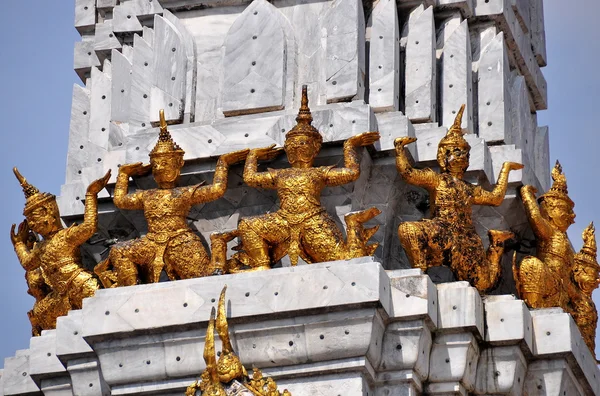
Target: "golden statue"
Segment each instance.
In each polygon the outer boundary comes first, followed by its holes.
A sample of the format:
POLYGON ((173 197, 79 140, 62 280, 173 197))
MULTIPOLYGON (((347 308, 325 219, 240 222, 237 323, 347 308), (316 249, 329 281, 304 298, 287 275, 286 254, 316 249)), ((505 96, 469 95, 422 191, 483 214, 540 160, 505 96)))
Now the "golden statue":
POLYGON ((417 140, 414 137, 403 137, 395 139, 396 153, 396 165, 399 173, 406 182, 426 189, 429 193, 431 204, 431 218, 416 222, 407 222, 400 224, 398 232, 401 243, 405 250, 411 265, 424 271, 431 267, 444 265, 448 266, 459 280, 468 281, 482 293, 494 287, 498 280, 501 272, 501 258, 504 251, 504 242, 514 236, 510 231, 489 230, 490 246, 486 252, 473 224, 472 215, 472 205, 499 206, 503 201, 507 188, 509 174, 511 170, 523 169, 523 165, 511 162, 504 163, 497 182, 492 191, 487 191, 481 186, 476 186, 462 179, 469 166, 470 146, 463 136, 461 122, 464 109, 464 104, 459 111, 454 123, 438 146, 437 159, 441 172, 437 173, 430 169, 416 169, 412 167, 403 147, 417 140))
POLYGON ((552 172, 553 185, 550 190, 536 200, 535 196, 536 190, 533 186, 522 186, 521 196, 532 228, 536 238, 537 251, 536 257, 530 256, 525 257, 518 268, 514 258, 513 263, 513 271, 518 295, 532 308, 561 307, 564 311, 572 314, 588 346, 593 353, 595 349, 594 341, 598 317, 595 305, 591 297, 592 293, 598 286, 600 281, 598 278, 600 267, 597 262, 597 252, 594 227, 591 223, 583 232, 584 245, 579 253, 575 254, 566 232, 575 219, 573 200, 569 199, 566 179, 558 160, 552 172))
POLYGON ((256 270, 267 269, 288 253, 292 265, 296 265, 300 256, 308 263, 330 261, 372 255, 377 245, 367 245, 368 240, 378 228, 364 229, 362 224, 380 213, 376 207, 346 215, 348 241, 344 241, 342 233, 320 202, 321 191, 326 187, 342 185, 356 180, 360 175, 358 147, 371 145, 380 138, 378 132, 367 132, 352 137, 344 143, 344 155, 345 165, 342 169, 331 166, 313 167, 313 162, 321 148, 322 136, 312 125, 312 116, 308 105, 307 88, 303 85, 301 107, 294 128, 287 133, 284 148, 269 147, 251 150, 246 160, 243 179, 249 186, 276 190, 280 201, 280 209, 273 213, 241 219, 238 228, 244 254, 238 254, 240 261, 256 270), (258 160, 271 160, 278 156, 285 149, 291 168, 281 169, 269 169, 265 172, 258 172, 258 160))
POLYGON ((186 396, 195 396, 199 390, 201 396, 292 396, 286 389, 282 394, 277 389, 277 385, 272 378, 264 379, 261 370, 253 368, 253 375, 250 379, 238 356, 234 353, 230 338, 225 306, 225 294, 227 286, 222 289, 219 301, 217 318, 215 322, 215 308, 212 309, 205 340, 204 359, 206 363, 206 368, 200 379, 188 387, 185 393, 186 396), (221 340, 223 350, 217 363, 214 341, 215 326, 221 340))
POLYGON ((23 189, 26 199, 23 215, 27 218, 19 226, 15 234, 15 223, 11 228, 11 240, 19 260, 25 270, 30 293, 37 299, 28 315, 32 326, 32 335, 37 336, 43 330, 56 328, 56 318, 65 315, 72 309, 81 309, 83 298, 92 296, 99 287, 97 281, 91 273, 82 268, 80 248, 97 230, 97 195, 106 185, 110 177, 110 170, 104 177, 93 182, 87 188, 85 203, 84 220, 81 224, 63 228, 55 196, 48 193, 42 193, 32 185, 14 168, 13 170, 23 189), (36 233, 44 239, 37 243, 36 233))
POLYGON ((534 308, 562 307, 565 311, 570 312, 570 299, 578 295, 571 277, 574 266, 575 253, 568 238, 567 229, 574 221, 575 215, 573 210, 574 204, 568 195, 566 178, 558 161, 552 172, 553 185, 550 190, 536 200, 536 188, 527 184, 521 188, 520 193, 530 224, 536 237, 537 257, 528 256, 523 259, 518 269, 513 262, 513 271, 518 295, 529 307, 534 308))
POLYGON ((582 233, 584 244, 580 252, 576 254, 574 260, 573 279, 579 290, 578 296, 573 301, 573 310, 572 314, 579 328, 586 343, 591 351, 595 352, 595 339, 598 316, 595 304, 592 299, 592 293, 599 286, 600 282, 599 275, 600 267, 597 261, 597 247, 594 226, 592 222, 582 233))
POLYGON ((221 271, 212 264, 225 261, 218 257, 211 261, 199 237, 188 226, 186 218, 192 206, 218 199, 226 192, 229 166, 245 159, 248 153, 247 149, 221 155, 217 162, 213 182, 207 186, 200 184, 182 187, 176 187, 184 161, 184 152, 173 140, 168 130, 162 109, 160 115, 160 134, 157 144, 150 153, 150 164, 145 166, 141 163, 127 164, 120 167, 114 192, 114 203, 119 209, 136 210, 143 210, 148 224, 148 233, 141 238, 116 244, 111 249, 108 259, 99 264, 95 270, 106 287, 125 286, 141 283, 158 283, 163 268, 170 280, 193 278, 210 275, 221 271), (129 177, 147 174, 150 169, 159 188, 128 193, 129 177))

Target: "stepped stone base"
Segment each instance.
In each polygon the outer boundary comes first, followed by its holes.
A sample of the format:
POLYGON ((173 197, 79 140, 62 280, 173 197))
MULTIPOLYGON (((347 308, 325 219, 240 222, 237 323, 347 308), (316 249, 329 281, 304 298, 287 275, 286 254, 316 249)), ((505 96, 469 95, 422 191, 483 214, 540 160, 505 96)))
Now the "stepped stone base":
POLYGON ((522 301, 506 295, 483 297, 465 281, 434 285, 429 277, 417 269, 385 271, 382 265, 371 258, 358 259, 275 269, 268 271, 102 290, 84 302, 84 308, 59 319, 57 328, 31 340, 30 348, 6 359, 0 378, 0 395, 182 395, 186 387, 196 379, 205 367, 202 356, 207 320, 223 286, 227 284, 227 307, 233 346, 247 368, 259 367, 295 396, 334 395, 354 396, 363 395, 581 395, 600 394, 600 373, 572 318, 559 309, 529 311, 522 301))

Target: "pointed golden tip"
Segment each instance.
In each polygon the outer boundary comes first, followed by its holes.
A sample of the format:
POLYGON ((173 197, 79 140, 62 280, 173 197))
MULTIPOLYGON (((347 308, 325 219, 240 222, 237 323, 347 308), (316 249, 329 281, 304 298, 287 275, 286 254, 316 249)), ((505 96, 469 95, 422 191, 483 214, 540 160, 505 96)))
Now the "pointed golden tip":
POLYGON ((453 129, 462 130, 462 119, 466 105, 465 107, 465 104, 462 104, 455 118, 454 122, 452 126, 453 129))
POLYGON ((167 124, 165 118, 164 109, 160 109, 159 112, 160 125, 160 129, 163 131, 166 131, 167 129, 167 124))
POLYGON ((22 176, 19 171, 17 167, 13 167, 13 172, 21 185, 22 185, 27 182, 26 181, 25 177, 22 176))
POLYGON ((308 89, 307 85, 303 85, 302 87, 301 106, 296 120, 299 124, 301 122, 310 124, 313 120, 311 112, 308 103, 308 92, 307 94, 308 89))

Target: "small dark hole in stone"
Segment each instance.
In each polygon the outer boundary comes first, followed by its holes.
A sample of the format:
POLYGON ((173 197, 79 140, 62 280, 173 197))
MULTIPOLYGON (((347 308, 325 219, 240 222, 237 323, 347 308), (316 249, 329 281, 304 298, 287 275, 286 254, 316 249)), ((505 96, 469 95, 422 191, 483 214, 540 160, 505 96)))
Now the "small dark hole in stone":
POLYGON ((48 358, 49 357, 53 355, 51 353, 47 353, 48 358))
POLYGON ((337 85, 337 81, 333 81, 332 84, 333 85, 337 85))
POLYGON ((452 308, 453 310, 457 310, 457 306, 453 306, 452 308))
POLYGON ((150 365, 151 363, 150 359, 149 361, 148 359, 146 362, 147 365, 150 365))
POLYGON ((211 301, 213 303, 216 301, 215 298, 212 298, 211 301))
POLYGON ((253 65, 251 66, 253 66, 257 65, 256 64, 255 60, 254 62, 253 60, 251 64, 253 65))
POLYGON ((397 350, 401 350, 402 349, 402 345, 400 344, 399 343, 396 347, 397 350))
POLYGON ((325 337, 325 336, 321 334, 319 337, 322 341, 325 337))
POLYGON ((249 137, 249 134, 247 133, 246 132, 244 136, 246 137, 249 137))
POLYGON ((93 383, 89 383, 89 387, 93 387, 93 383))
POLYGON ((186 301, 183 305, 183 307, 187 307, 188 305, 188 304, 186 301))
POLYGON ((181 359, 178 355, 176 358, 176 361, 180 361, 181 359))
POLYGON ((78 335, 78 331, 74 331, 73 334, 74 335, 78 335))
POLYGON ((85 147, 82 145, 80 145, 80 149, 83 149, 85 147))
POLYGON ((350 331, 349 333, 349 330, 345 330, 345 334, 348 335, 349 335, 350 331))
POLYGON ((247 291, 245 294, 246 297, 249 297, 250 295, 249 291, 248 293, 247 291))
POLYGON ((356 282, 352 282, 351 284, 352 286, 356 286, 356 282))
POLYGON ((110 315, 110 311, 106 311, 105 314, 106 315, 110 315))
POLYGON ((131 15, 127 15, 127 19, 131 19, 131 15))
POLYGON ((148 62, 144 62, 144 66, 148 66, 149 65, 148 62))
POLYGON ((449 363, 450 361, 449 357, 448 359, 447 357, 445 360, 446 363, 449 363))
POLYGON ((255 35, 251 38, 255 40, 257 39, 257 36, 255 35))
POLYGON ((208 143, 212 143, 212 139, 208 139, 208 143))
POLYGON ((294 345, 293 341, 289 341, 289 346, 293 346, 294 345))
POLYGON ((105 95, 101 95, 103 96, 101 97, 103 100, 107 98, 106 97, 105 95))
POLYGON ((172 52, 176 52, 176 48, 172 48, 172 52))
POLYGON ((278 292, 274 292, 274 295, 277 296, 278 296, 279 293, 278 292))
POLYGON ((324 286, 323 287, 324 290, 328 289, 328 286, 326 285, 324 286))
POLYGON ((139 313, 139 309, 136 308, 135 311, 135 313, 139 313))

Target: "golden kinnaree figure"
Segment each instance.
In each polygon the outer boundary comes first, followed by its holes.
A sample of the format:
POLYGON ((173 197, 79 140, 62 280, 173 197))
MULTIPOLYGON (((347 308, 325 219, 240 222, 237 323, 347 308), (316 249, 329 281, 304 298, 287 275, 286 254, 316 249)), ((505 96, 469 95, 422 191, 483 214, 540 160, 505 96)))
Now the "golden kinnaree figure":
POLYGON ((596 308, 591 298, 592 291, 598 287, 600 267, 597 262, 597 252, 594 227, 592 223, 583 232, 584 247, 576 254, 573 249, 567 234, 568 227, 575 222, 574 204, 568 195, 567 181, 558 160, 552 172, 553 185, 550 190, 536 200, 534 187, 528 185, 521 187, 521 195, 529 221, 536 238, 537 256, 526 256, 518 266, 513 261, 513 271, 518 295, 532 308, 560 307, 572 314, 582 333, 584 339, 592 352, 595 348, 594 338, 598 318, 596 308))
POLYGON ((238 226, 243 252, 240 261, 255 270, 267 269, 288 253, 292 265, 296 265, 300 256, 308 263, 354 258, 373 254, 377 244, 368 245, 367 241, 376 232, 377 228, 364 229, 362 224, 381 213, 375 208, 348 214, 345 219, 348 237, 346 241, 334 221, 326 212, 320 201, 321 192, 325 187, 342 185, 356 180, 360 175, 358 147, 371 145, 380 138, 378 132, 366 132, 352 137, 344 143, 344 154, 345 166, 341 168, 330 166, 313 167, 313 162, 321 148, 322 136, 312 125, 312 116, 308 105, 307 88, 303 85, 301 107, 296 119, 297 123, 286 135, 284 148, 269 147, 251 150, 246 160, 244 172, 244 182, 250 186, 276 190, 280 201, 280 209, 273 213, 242 219, 238 226), (291 168, 281 169, 269 169, 264 172, 258 172, 258 161, 272 159, 278 156, 285 149, 291 168))
POLYGON ((281 394, 277 389, 277 384, 270 377, 265 379, 259 369, 253 368, 253 377, 249 377, 245 368, 238 357, 234 352, 229 335, 229 328, 226 316, 225 299, 226 285, 221 292, 218 307, 218 313, 215 322, 215 308, 212 309, 205 340, 204 359, 206 364, 206 368, 200 379, 188 387, 184 395, 188 396, 292 396, 286 389, 281 394), (216 356, 214 335, 215 327, 222 343, 222 350, 218 362, 216 356))
MULTIPOLYGON (((216 257, 211 261, 199 237, 189 227, 186 218, 192 206, 218 199, 226 192, 229 166, 244 160, 248 153, 247 149, 221 155, 217 162, 212 185, 205 185, 200 184, 182 187, 176 187, 184 161, 184 152, 173 140, 168 130, 162 109, 160 115, 160 132, 158 142, 150 153, 150 164, 145 166, 141 163, 127 164, 120 167, 114 192, 114 203, 119 209, 136 210, 143 210, 148 226, 148 233, 141 238, 116 244, 112 248, 107 259, 99 264, 95 269, 105 287, 126 286, 141 283, 154 283, 159 281, 160 275, 164 269, 170 280, 192 278, 210 275, 219 271, 224 258, 216 257), (158 188, 128 193, 129 177, 147 174, 151 170, 158 188)), ((226 250, 214 249, 220 252, 224 255, 226 250)))
POLYGON ((500 261, 504 250, 504 242, 513 237, 513 232, 489 230, 490 245, 486 253, 480 237, 476 233, 472 218, 472 205, 498 206, 502 203, 507 189, 509 173, 513 170, 522 169, 523 165, 511 162, 504 163, 496 184, 492 191, 487 191, 481 186, 474 185, 462 179, 469 165, 470 146, 463 136, 461 122, 464 109, 464 104, 457 114, 456 120, 438 146, 437 159, 441 173, 428 169, 416 169, 412 167, 403 148, 417 139, 412 137, 402 137, 395 140, 396 152, 396 165, 399 173, 406 182, 424 188, 429 192, 431 205, 431 218, 415 222, 407 222, 400 224, 398 232, 401 243, 405 250, 411 265, 424 271, 433 266, 447 265, 453 271, 458 280, 468 281, 481 292, 491 289, 498 281, 501 271, 500 261))
POLYGON ((32 311, 28 313, 34 336, 40 335, 42 330, 55 328, 57 317, 65 315, 72 309, 81 309, 83 298, 92 296, 99 287, 98 283, 91 273, 85 270, 81 264, 80 246, 88 240, 97 231, 97 195, 106 185, 110 176, 110 170, 104 177, 93 182, 87 188, 85 203, 84 219, 82 223, 64 229, 62 225, 55 195, 42 193, 32 185, 14 168, 13 170, 23 189, 26 199, 23 215, 27 218, 19 226, 16 234, 14 223, 11 228, 11 240, 19 260, 25 270, 30 293, 36 298, 32 311), (36 241, 35 233, 43 238, 40 242, 36 241))

